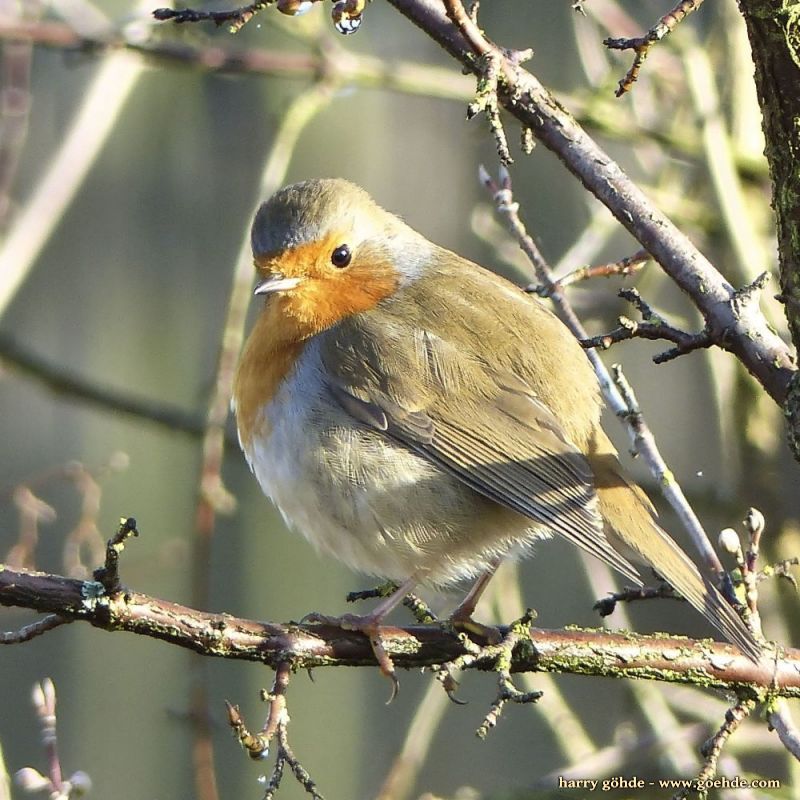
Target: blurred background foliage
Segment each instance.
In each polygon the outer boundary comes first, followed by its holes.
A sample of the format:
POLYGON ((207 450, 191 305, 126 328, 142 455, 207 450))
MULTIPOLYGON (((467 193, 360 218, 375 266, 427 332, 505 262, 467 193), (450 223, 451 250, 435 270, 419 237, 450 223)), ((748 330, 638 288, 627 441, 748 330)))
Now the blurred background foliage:
MULTIPOLYGON (((289 534, 247 470, 227 420, 227 440, 215 506, 198 500, 203 468, 203 425, 215 385, 233 277, 255 204, 268 188, 315 175, 351 178, 433 240, 527 284, 527 266, 498 222, 477 179, 478 163, 496 170, 495 148, 483 119, 463 120, 475 84, 421 33, 380 0, 368 6, 360 33, 345 39, 334 32, 322 2, 297 20, 267 9, 235 36, 211 26, 156 25, 148 19, 152 3, 1 0, 2 90, 0 97, 0 275, 2 311, 0 322, 0 558, 53 572, 90 570, 120 516, 136 516, 143 535, 124 552, 122 579, 139 592, 247 617, 289 621, 313 610, 340 613, 346 592, 370 582, 316 556, 302 539, 289 534), (198 431, 190 434, 48 386, 55 375, 159 409, 181 409, 198 431), (274 67, 257 73, 241 58, 240 69, 222 75, 186 53, 219 60, 219 49, 275 55, 274 67), (84 44, 65 48, 42 34, 45 25, 84 44), (134 48, 173 47, 173 57, 143 59, 134 48), (407 61, 427 68, 403 82, 407 61), (21 21, 39 35, 10 34, 21 21)), ((403 674, 400 698, 385 708, 388 687, 377 671, 340 669, 295 676, 289 694, 293 747, 328 798, 479 797, 553 797, 546 775, 629 775, 651 778, 695 774, 698 746, 720 723, 723 700, 688 690, 558 676, 545 691, 565 701, 509 710, 485 743, 473 735, 495 691, 492 676, 466 674, 460 689, 469 706, 450 706, 429 675, 403 674), (421 763, 385 787, 413 718, 421 763)), ((535 49, 531 68, 735 285, 776 267, 770 193, 745 34, 734 3, 707 4, 652 53, 632 94, 619 101, 612 95, 629 57, 607 54, 604 37, 639 35, 667 10, 665 3, 586 0, 583 17, 565 0, 508 0, 483 4, 480 23, 503 46, 535 49)), ((59 689, 59 732, 64 768, 90 772, 98 798, 214 798, 207 759, 212 748, 219 798, 256 798, 266 765, 249 763, 228 733, 222 699, 238 702, 253 723, 264 713, 257 696, 273 675, 257 665, 207 660, 155 641, 73 625, 2 652, 0 738, 9 771, 44 764, 28 688, 48 674, 59 689)), ((796 468, 784 446, 780 413, 729 355, 704 351, 657 368, 650 360, 659 345, 638 341, 614 347, 607 361, 622 361, 661 448, 710 532, 738 523, 752 504, 766 512, 768 561, 800 554, 796 468)), ((525 157, 515 146, 514 188, 530 230, 560 272, 629 256, 639 247, 542 147, 525 157)), ((520 566, 521 597, 538 611, 541 626, 597 625, 590 603, 614 583, 557 542, 545 544, 535 560, 520 566)), ((790 797, 794 767, 762 726, 747 724, 722 761, 722 773, 779 777, 790 797)), ((615 296, 622 279, 579 284, 571 294, 593 334, 612 328, 618 315, 635 313, 615 296)), ((652 263, 631 280, 648 300, 678 326, 698 327, 698 315, 652 263)), ((798 635, 795 590, 786 582, 763 588, 762 612, 768 634, 789 643, 798 635)), ((634 628, 711 635, 698 616, 673 603, 661 602, 629 611, 634 628)), ((513 614, 520 604, 510 569, 482 616, 513 614)), ((764 298, 764 312, 783 331, 774 282, 764 298)), ((2 627, 19 628, 30 616, 3 609, 2 627)), ((281 797, 300 798, 304 791, 286 778, 281 797)), ((627 462, 659 503, 651 478, 627 462)))

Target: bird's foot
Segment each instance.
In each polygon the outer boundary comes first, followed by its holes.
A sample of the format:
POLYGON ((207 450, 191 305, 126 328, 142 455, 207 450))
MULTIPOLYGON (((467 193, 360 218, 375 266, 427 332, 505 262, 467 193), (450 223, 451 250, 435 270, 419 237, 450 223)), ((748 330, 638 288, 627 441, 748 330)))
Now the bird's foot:
POLYGON ((393 701, 399 689, 399 683, 393 661, 384 646, 381 634, 381 624, 384 614, 370 614, 364 615, 346 614, 336 617, 313 612, 304 617, 302 622, 332 625, 348 631, 362 632, 369 640, 373 654, 383 675, 390 679, 392 686, 391 693, 387 705, 393 701))
POLYGON ((497 627, 478 622, 472 618, 471 613, 463 613, 459 606, 449 619, 450 625, 455 629, 476 637, 482 640, 485 645, 498 645, 502 640, 502 635, 500 631, 497 627))

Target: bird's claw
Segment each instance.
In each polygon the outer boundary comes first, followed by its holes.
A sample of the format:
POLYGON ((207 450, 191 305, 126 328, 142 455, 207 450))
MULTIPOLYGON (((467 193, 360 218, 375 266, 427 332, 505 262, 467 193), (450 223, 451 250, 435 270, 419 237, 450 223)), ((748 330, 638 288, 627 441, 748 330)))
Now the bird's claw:
POLYGON ((311 612, 302 618, 301 622, 332 625, 348 631, 360 632, 368 638, 374 656, 383 675, 390 679, 393 684, 387 706, 395 699, 399 690, 399 683, 393 661, 384 646, 381 636, 381 625, 373 616, 369 615, 344 614, 338 617, 326 615, 316 612, 311 612))
POLYGON ((448 666, 444 665, 436 676, 441 683, 450 701, 458 705, 467 705, 467 701, 461 699, 455 696, 459 687, 459 683, 448 666))

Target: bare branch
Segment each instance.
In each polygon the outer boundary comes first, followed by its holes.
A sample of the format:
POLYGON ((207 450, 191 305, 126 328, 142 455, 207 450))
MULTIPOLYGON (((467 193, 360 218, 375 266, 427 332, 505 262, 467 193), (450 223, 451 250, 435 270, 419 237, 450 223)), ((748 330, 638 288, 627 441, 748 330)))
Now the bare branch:
MULTIPOLYGON (((28 608, 47 613, 57 613, 67 619, 85 622, 108 631, 125 631, 166 641, 204 655, 257 662, 275 666, 289 659, 297 669, 328 666, 377 666, 368 637, 330 625, 260 622, 200 611, 129 590, 108 596, 101 583, 67 578, 62 576, 2 569, 0 573, 0 605, 28 608)), ((509 672, 536 671, 646 679, 703 686, 731 692, 800 698, 800 650, 786 649, 775 660, 766 658, 757 665, 731 645, 664 635, 615 634, 602 630, 554 630, 530 628, 531 646, 514 649, 509 672)), ((386 626, 381 629, 384 644, 399 668, 416 668, 450 662, 468 653, 459 637, 435 624, 403 627, 386 626)), ((496 665, 492 660, 476 660, 469 667, 493 671, 496 665)), ((510 629, 500 627, 502 636, 510 629)))
POLYGON ((470 80, 447 69, 433 65, 403 60, 386 60, 346 50, 334 42, 328 42, 321 52, 293 52, 215 43, 199 45, 191 42, 154 39, 143 40, 125 36, 125 31, 91 35, 76 31, 66 24, 50 21, 30 23, 0 19, 0 40, 31 42, 41 46, 96 55, 121 49, 162 65, 190 68, 217 73, 225 73, 282 76, 313 79, 321 75, 364 87, 379 87, 408 94, 467 101, 473 94, 470 80))
POLYGON ((735 303, 735 290, 674 224, 658 211, 621 169, 580 127, 574 119, 534 76, 515 63, 507 54, 470 28, 468 37, 448 18, 443 5, 433 0, 388 0, 391 4, 421 28, 473 73, 480 73, 476 58, 490 51, 499 52, 503 87, 498 96, 502 105, 563 161, 566 167, 597 197, 656 260, 673 280, 689 295, 702 314, 713 336, 724 342, 724 347, 737 356, 777 403, 786 400, 789 381, 796 368, 788 346, 770 329, 755 304, 740 308, 735 303))
MULTIPOLYGON (((756 703, 750 698, 741 700, 726 711, 724 721, 717 732, 703 744, 701 750, 705 758, 705 762, 696 779, 699 785, 704 785, 716 775, 718 762, 723 748, 729 739, 742 723, 752 712, 756 703)), ((684 798, 688 796, 689 790, 683 790, 677 794, 675 798, 684 798)))
POLYGON ((49 614, 42 619, 21 628, 15 631, 10 631, 0 632, 0 644, 20 644, 28 641, 70 621, 55 614, 49 614))
POLYGON ((640 250, 635 253, 616 262, 578 268, 556 281, 557 285, 564 288, 575 283, 599 277, 605 277, 618 276, 627 277, 640 271, 648 261, 652 260, 650 255, 644 250, 640 250))
POLYGON ((676 6, 659 20, 644 36, 626 39, 618 39, 608 38, 604 40, 603 44, 610 49, 623 50, 632 50, 636 53, 633 64, 624 78, 620 80, 615 95, 620 97, 631 89, 633 84, 637 80, 641 67, 651 48, 668 34, 684 19, 701 5, 704 0, 680 0, 676 6))
POLYGON ((775 730, 784 746, 796 759, 800 760, 800 733, 791 717, 787 703, 782 698, 778 698, 771 704, 771 708, 767 716, 770 726, 775 730))
POLYGON ((75 399, 98 408, 149 421, 170 430, 200 436, 205 428, 203 416, 172 405, 137 396, 129 390, 116 390, 79 376, 57 364, 27 350, 7 335, 0 334, 0 362, 6 367, 40 384, 56 394, 75 399))
POLYGON ((664 323, 638 323, 625 317, 620 317, 618 327, 607 333, 581 340, 581 345, 586 348, 592 348, 607 349, 616 343, 636 338, 641 338, 651 340, 666 340, 675 342, 677 346, 653 357, 654 363, 663 363, 698 349, 710 348, 714 343, 708 333, 691 334, 664 323))
MULTIPOLYGON (((699 519, 689 504, 672 472, 668 468, 640 411, 631 391, 625 391, 627 384, 621 381, 621 369, 615 368, 614 380, 596 352, 589 350, 587 355, 595 371, 605 399, 611 409, 626 425, 635 452, 642 455, 667 500, 673 508, 701 554, 708 569, 718 576, 723 571, 722 566, 699 519)), ((479 178, 493 195, 498 212, 505 216, 512 232, 531 262, 536 279, 543 285, 567 326, 580 341, 588 338, 585 330, 561 288, 554 282, 552 271, 531 237, 519 215, 519 207, 513 198, 510 175, 505 168, 501 168, 499 182, 495 182, 482 167, 479 178)))
POLYGON ((259 0, 239 8, 223 11, 199 11, 188 8, 181 9, 163 8, 156 9, 151 13, 157 21, 172 21, 177 24, 188 23, 194 23, 204 21, 212 21, 218 26, 229 23, 228 30, 232 33, 236 33, 260 11, 273 4, 276 0, 259 0))

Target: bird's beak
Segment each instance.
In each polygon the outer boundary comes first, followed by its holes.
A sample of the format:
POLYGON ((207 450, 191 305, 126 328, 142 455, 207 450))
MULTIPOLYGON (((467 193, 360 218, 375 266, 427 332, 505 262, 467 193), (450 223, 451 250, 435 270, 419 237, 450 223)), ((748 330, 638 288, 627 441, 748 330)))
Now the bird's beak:
POLYGON ((254 295, 264 295, 277 292, 288 291, 298 286, 301 281, 299 277, 285 277, 281 272, 276 272, 271 274, 266 278, 258 283, 254 291, 254 295))

